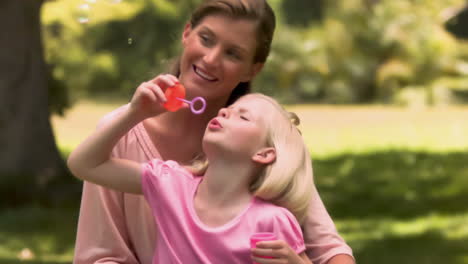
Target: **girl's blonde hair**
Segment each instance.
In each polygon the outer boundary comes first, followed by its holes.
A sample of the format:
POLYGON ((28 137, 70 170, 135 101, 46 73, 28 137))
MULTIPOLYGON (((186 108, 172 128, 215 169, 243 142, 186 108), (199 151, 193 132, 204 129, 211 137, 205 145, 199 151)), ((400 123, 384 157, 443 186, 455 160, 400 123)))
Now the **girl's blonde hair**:
MULTIPOLYGON (((314 187, 313 184, 313 175, 310 155, 307 148, 297 127, 300 121, 296 114, 287 112, 277 101, 270 97, 259 93, 253 93, 240 97, 253 97, 264 100, 271 105, 274 111, 265 115, 267 128, 267 146, 276 148, 276 160, 272 163, 266 166, 258 176, 252 180, 250 187, 250 191, 256 196, 262 199, 286 208, 293 214, 301 224, 307 215, 307 211, 314 187)), ((203 158, 196 161, 190 169, 196 174, 203 175, 209 163, 203 158)))
POLYGON ((313 190, 313 175, 310 155, 297 126, 300 122, 298 115, 286 111, 277 101, 270 97, 258 93, 246 95, 246 97, 254 96, 270 103, 276 111, 265 115, 267 119, 267 144, 276 149, 276 161, 266 166, 261 174, 251 184, 251 192, 258 197, 284 207, 291 211, 300 223, 302 223, 307 214, 308 209, 313 190))

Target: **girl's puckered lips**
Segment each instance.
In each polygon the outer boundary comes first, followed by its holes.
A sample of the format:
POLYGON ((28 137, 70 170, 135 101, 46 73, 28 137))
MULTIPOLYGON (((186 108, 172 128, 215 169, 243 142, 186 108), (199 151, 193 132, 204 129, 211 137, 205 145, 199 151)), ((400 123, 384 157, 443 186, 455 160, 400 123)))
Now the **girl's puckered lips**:
POLYGON ((209 123, 208 125, 209 129, 215 130, 223 128, 222 127, 222 126, 219 121, 215 118, 213 118, 209 123))

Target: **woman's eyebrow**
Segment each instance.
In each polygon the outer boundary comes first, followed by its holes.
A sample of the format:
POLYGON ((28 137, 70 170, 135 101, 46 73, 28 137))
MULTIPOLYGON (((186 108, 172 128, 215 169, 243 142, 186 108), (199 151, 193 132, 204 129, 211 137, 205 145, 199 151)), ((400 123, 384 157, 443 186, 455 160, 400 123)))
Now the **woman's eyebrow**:
MULTIPOLYGON (((232 43, 228 43, 233 49, 237 50, 242 53, 248 53, 248 49, 247 48, 237 44, 232 43)), ((210 28, 206 26, 202 26, 200 30, 200 31, 204 32, 204 31, 212 36, 217 36, 210 28)))

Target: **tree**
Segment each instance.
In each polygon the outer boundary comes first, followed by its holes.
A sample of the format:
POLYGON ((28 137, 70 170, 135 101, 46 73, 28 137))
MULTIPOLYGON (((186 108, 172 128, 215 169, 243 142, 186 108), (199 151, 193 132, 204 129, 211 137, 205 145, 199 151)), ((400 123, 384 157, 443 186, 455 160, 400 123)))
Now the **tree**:
POLYGON ((11 205, 43 198, 46 193, 50 194, 50 188, 51 184, 62 181, 67 170, 56 145, 49 117, 50 117, 47 80, 47 69, 44 59, 41 35, 40 10, 44 0, 1 0, 0 5, 0 65, 0 192, 4 197, 0 198, 0 206, 11 205))

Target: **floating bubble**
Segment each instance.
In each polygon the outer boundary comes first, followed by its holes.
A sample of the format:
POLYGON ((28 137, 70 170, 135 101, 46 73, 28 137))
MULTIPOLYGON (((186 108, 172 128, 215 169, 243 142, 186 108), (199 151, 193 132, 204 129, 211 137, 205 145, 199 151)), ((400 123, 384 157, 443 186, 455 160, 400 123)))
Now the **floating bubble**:
POLYGON ((130 46, 133 42, 133 39, 132 38, 128 38, 128 43, 130 46))
POLYGON ((89 22, 89 18, 87 17, 80 17, 77 19, 79 23, 84 24, 88 23, 89 22))
POLYGON ((90 9, 90 5, 85 3, 86 4, 82 4, 78 6, 78 9, 84 11, 89 11, 90 9))
POLYGON ((89 21, 89 17, 90 5, 86 3, 79 5, 77 11, 77 19, 79 23, 84 24, 88 23, 89 21))

